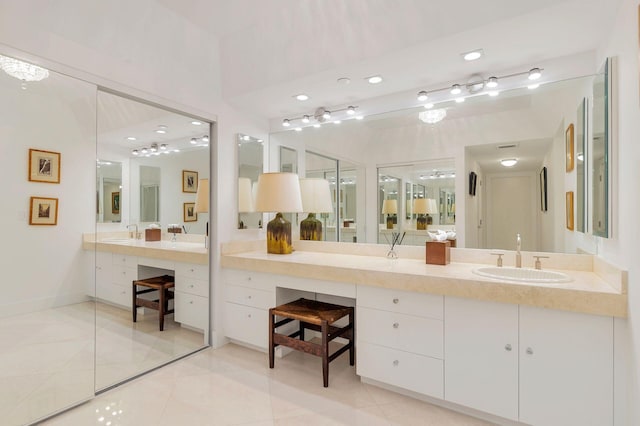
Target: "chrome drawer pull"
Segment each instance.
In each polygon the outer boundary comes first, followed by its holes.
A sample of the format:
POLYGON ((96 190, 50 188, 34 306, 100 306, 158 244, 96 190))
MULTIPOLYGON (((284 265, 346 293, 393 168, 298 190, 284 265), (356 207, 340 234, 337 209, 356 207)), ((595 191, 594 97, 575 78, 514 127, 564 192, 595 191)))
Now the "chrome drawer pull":
POLYGON ((399 361, 398 360, 394 360, 393 363, 393 365, 394 367, 399 365, 399 361))
POLYGON ((397 322, 393 324, 393 328, 395 329, 399 328, 399 322, 398 324, 397 322))
POLYGON ((398 304, 399 303, 399 299, 398 298, 394 298, 393 301, 394 304, 398 304))

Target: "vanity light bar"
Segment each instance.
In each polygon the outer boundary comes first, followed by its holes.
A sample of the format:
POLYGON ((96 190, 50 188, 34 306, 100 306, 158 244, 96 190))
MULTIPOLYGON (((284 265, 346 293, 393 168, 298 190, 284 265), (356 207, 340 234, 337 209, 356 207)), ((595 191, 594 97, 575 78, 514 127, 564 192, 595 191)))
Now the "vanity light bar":
MULTIPOLYGON (((308 124, 315 120, 314 127, 320 127, 320 123, 322 123, 330 120, 333 114, 345 111, 349 118, 361 119, 362 116, 355 116, 358 106, 351 105, 347 107, 339 109, 329 110, 323 107, 319 107, 313 114, 305 114, 299 117, 284 118, 282 122, 282 127, 291 127, 293 123, 291 122, 298 120, 304 124, 308 124)), ((293 128, 298 131, 302 128, 298 125, 293 128)), ((335 122, 338 123, 340 119, 335 122)))

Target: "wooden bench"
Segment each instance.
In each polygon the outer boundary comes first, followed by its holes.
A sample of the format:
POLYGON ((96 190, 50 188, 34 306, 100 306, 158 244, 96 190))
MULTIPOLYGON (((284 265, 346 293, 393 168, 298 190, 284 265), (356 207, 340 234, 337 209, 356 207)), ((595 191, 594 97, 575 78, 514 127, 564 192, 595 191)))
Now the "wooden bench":
POLYGON ((166 314, 174 313, 174 309, 168 310, 168 304, 169 300, 174 298, 173 292, 168 290, 174 287, 174 277, 167 275, 139 280, 134 280, 132 283, 133 288, 132 295, 133 300, 132 309, 133 322, 137 322, 137 307, 144 307, 159 311, 159 330, 163 332, 164 326, 164 318, 166 314), (139 295, 148 293, 158 291, 158 299, 151 300, 138 297, 139 295), (145 288, 138 291, 138 286, 145 288))
POLYGON ((328 387, 329 363, 349 349, 350 365, 354 365, 354 308, 301 298, 295 301, 269 309, 269 367, 274 369, 274 351, 276 346, 281 345, 317 356, 322 357, 323 382, 324 387, 328 387), (294 320, 299 320, 299 329, 290 335, 278 334, 276 329, 294 320), (349 342, 329 356, 329 342, 338 337, 345 337, 349 342), (317 344, 305 340, 305 328, 321 332, 321 343, 317 344), (349 318, 349 324, 342 328, 330 325, 347 315, 349 318), (276 322, 276 316, 285 318, 276 322))

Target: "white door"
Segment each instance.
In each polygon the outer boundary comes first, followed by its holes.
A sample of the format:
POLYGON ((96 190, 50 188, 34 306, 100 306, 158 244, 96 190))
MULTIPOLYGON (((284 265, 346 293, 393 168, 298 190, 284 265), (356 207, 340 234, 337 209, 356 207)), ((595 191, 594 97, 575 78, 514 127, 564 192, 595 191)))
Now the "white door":
POLYGON ((537 249, 536 221, 537 205, 535 196, 536 192, 536 180, 534 174, 522 174, 518 175, 495 175, 487 177, 487 198, 486 202, 487 214, 487 248, 492 249, 516 250, 516 235, 521 233, 522 243, 522 250, 533 251, 537 249))
POLYGON ((449 297, 445 297, 445 400, 514 420, 518 420, 518 305, 495 303, 449 297))
POLYGON ((531 425, 560 426, 576 425, 585 426, 604 426, 613 424, 613 318, 520 306, 520 421, 531 425))

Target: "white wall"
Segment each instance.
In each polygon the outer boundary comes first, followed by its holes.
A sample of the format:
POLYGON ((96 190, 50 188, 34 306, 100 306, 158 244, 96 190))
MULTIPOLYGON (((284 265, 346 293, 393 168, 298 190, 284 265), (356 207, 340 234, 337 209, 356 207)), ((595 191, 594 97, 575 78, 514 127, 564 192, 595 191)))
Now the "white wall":
POLYGON ((616 21, 612 29, 610 38, 604 42, 600 51, 598 65, 604 63, 605 57, 616 56, 618 61, 618 88, 617 92, 618 122, 618 150, 610 169, 614 179, 618 182, 618 204, 613 205, 614 235, 612 239, 599 239, 598 253, 606 259, 629 270, 629 320, 615 320, 616 364, 615 376, 616 408, 616 425, 640 425, 640 358, 640 264, 638 260, 640 234, 638 215, 640 208, 640 193, 637 186, 640 181, 640 169, 637 162, 640 157, 640 146, 637 142, 640 134, 640 120, 638 74, 638 2, 633 0, 623 0, 618 11, 616 21))

